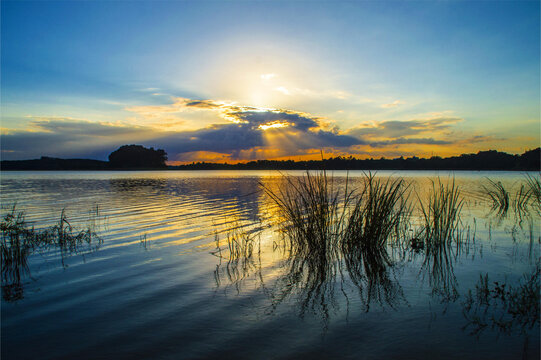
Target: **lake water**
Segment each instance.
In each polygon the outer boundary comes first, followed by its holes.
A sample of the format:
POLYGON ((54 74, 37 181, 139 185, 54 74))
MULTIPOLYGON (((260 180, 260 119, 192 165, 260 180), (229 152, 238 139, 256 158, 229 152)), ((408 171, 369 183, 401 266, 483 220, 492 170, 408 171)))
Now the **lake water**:
MULTIPOLYGON (((24 211, 28 226, 42 229, 59 223, 62 211, 73 230, 90 228, 96 235, 91 243, 69 250, 47 245, 32 250, 27 259, 28 268, 18 280, 6 275, 2 277, 1 330, 1 359, 188 359, 211 358, 265 359, 332 358, 371 359, 411 359, 428 358, 451 359, 540 359, 539 304, 527 307, 531 288, 539 290, 540 216, 533 202, 525 213, 517 211, 511 205, 506 215, 491 211, 492 203, 482 189, 489 179, 501 182, 513 199, 526 174, 513 172, 378 172, 376 176, 402 176, 410 185, 412 203, 425 196, 433 179, 455 180, 464 200, 460 228, 465 241, 432 258, 424 249, 390 245, 374 256, 387 259, 375 272, 368 261, 357 267, 347 266, 341 254, 332 264, 293 258, 281 245, 277 210, 261 191, 260 183, 270 188, 282 183, 282 173, 270 171, 165 171, 161 172, 2 172, 1 177, 2 216, 9 213, 15 204, 17 210, 24 211), (254 249, 250 256, 230 257, 226 237, 241 233, 252 238, 254 249), (483 296, 483 278, 489 286, 483 296)), ((333 172, 337 186, 356 186, 363 180, 363 172, 333 172)), ((302 176, 302 172, 286 172, 293 176, 302 176)), ((412 225, 421 218, 412 216, 412 225)))

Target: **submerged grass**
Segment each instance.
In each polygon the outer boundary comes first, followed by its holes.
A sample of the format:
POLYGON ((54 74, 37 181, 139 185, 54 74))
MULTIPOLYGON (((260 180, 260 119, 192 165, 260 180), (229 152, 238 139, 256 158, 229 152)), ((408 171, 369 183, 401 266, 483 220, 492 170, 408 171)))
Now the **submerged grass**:
POLYGON ((307 172, 303 177, 284 177, 283 186, 276 191, 261 183, 265 192, 278 208, 280 216, 280 225, 290 250, 287 262, 289 271, 281 280, 285 285, 275 297, 275 302, 281 302, 284 297, 297 290, 301 299, 301 315, 308 309, 319 312, 327 319, 329 311, 328 303, 333 303, 335 287, 339 273, 343 281, 343 264, 360 295, 364 306, 368 309, 373 301, 383 304, 394 304, 401 293, 401 289, 393 282, 388 269, 392 264, 385 247, 389 239, 398 238, 411 211, 408 205, 409 187, 403 179, 381 179, 370 173, 366 174, 359 185, 353 189, 348 177, 340 187, 333 178, 324 171, 314 173, 307 172))

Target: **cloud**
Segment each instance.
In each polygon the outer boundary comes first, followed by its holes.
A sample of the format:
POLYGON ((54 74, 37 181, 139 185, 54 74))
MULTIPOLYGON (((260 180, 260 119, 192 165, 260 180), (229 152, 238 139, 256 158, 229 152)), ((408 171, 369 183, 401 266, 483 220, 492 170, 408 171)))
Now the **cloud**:
POLYGON ((197 100, 183 99, 180 101, 178 101, 174 104, 182 104, 187 107, 192 107, 206 109, 218 109, 220 108, 224 105, 210 100, 197 100))
POLYGON ((214 161, 239 160, 300 156, 312 158, 321 150, 328 154, 359 154, 365 156, 389 156, 396 153, 423 155, 433 150, 432 146, 438 146, 441 151, 451 152, 455 149, 473 148, 479 142, 492 142, 498 140, 490 137, 457 132, 453 127, 463 119, 438 113, 431 117, 404 121, 392 120, 374 123, 366 123, 343 132, 331 121, 308 113, 286 109, 276 109, 245 106, 230 102, 206 99, 173 98, 171 104, 130 107, 126 109, 146 117, 161 116, 156 125, 138 125, 137 117, 129 122, 100 122, 69 118, 53 117, 33 117, 26 129, 22 130, 3 129, 0 141, 3 159, 24 159, 51 156, 68 158, 79 157, 105 159, 109 153, 122 145, 134 143, 166 149, 171 161, 209 160, 214 161), (177 126, 182 121, 170 115, 174 113, 191 114, 208 122, 201 122, 199 128, 177 126))
POLYGON ((0 135, 2 155, 3 160, 36 158, 42 156, 51 156, 71 158, 80 157, 88 157, 100 159, 105 159, 109 153, 120 145, 127 143, 140 142, 161 136, 159 132, 152 128, 125 124, 118 124, 102 122, 96 122, 78 119, 40 117, 30 122, 29 128, 25 130, 14 130, 4 129, 0 135))
MULTIPOLYGON (((34 158, 42 156, 73 157, 89 157, 105 159, 110 152, 123 144, 138 143, 148 146, 163 148, 168 152, 170 160, 186 158, 186 153, 219 154, 232 159, 241 159, 245 156, 254 156, 254 149, 259 149, 260 153, 270 153, 276 149, 293 154, 310 149, 343 148, 366 143, 353 136, 339 133, 338 129, 327 129, 328 125, 319 118, 306 113, 282 109, 265 109, 209 100, 177 99, 170 105, 136 108, 151 117, 151 110, 170 112, 190 108, 210 113, 218 123, 198 129, 181 131, 170 128, 115 123, 97 122, 78 119, 56 118, 34 118, 26 130, 7 130, 1 136, 4 159, 15 159, 34 158), (226 123, 219 123, 220 119, 226 119, 226 123)), ((213 158, 221 158, 214 154, 213 158)))
MULTIPOLYGON (((331 147, 346 147, 357 144, 364 144, 363 140, 347 135, 342 135, 332 131, 322 129, 317 122, 317 118, 313 118, 301 113, 297 113, 285 110, 271 110, 259 111, 250 110, 228 113, 237 121, 230 124, 219 124, 206 128, 193 131, 170 134, 166 137, 157 140, 169 153, 179 154, 194 152, 211 152, 231 155, 231 159, 242 159, 241 153, 254 148, 265 148, 269 150, 276 148, 288 151, 293 155, 296 150, 317 149, 331 147), (269 125, 278 124, 287 124, 278 127, 269 125)), ((175 157, 182 160, 181 154, 175 157)), ((169 158, 174 160, 175 156, 169 158)))
POLYGON ((381 107, 382 108, 391 108, 396 107, 400 105, 405 104, 405 102, 400 100, 395 100, 394 102, 386 104, 382 104, 381 107))
POLYGON ((285 95, 291 95, 291 92, 286 88, 282 86, 280 86, 275 88, 276 91, 280 92, 285 95))
POLYGON ((453 141, 443 140, 439 140, 431 138, 398 138, 393 140, 370 142, 370 145, 374 147, 379 147, 391 145, 396 145, 400 144, 401 145, 408 144, 443 145, 449 145, 454 143, 453 141))
POLYGON ((386 121, 369 125, 364 125, 352 129, 346 132, 352 136, 364 137, 398 138, 426 133, 440 133, 444 130, 448 129, 453 125, 463 120, 457 117, 435 117, 437 118, 421 119, 417 119, 405 121, 386 121))
POLYGON ((261 74, 260 77, 262 80, 269 80, 277 76, 275 75, 277 74, 271 73, 267 73, 269 74, 261 74))

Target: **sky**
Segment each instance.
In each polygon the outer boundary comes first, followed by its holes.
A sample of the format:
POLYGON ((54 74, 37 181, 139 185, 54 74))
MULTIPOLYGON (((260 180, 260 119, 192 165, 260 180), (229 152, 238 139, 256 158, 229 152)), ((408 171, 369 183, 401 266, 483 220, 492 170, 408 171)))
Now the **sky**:
POLYGON ((121 1, 1 1, 0 105, 1 115, 1 158, 7 160, 53 157, 107 159, 107 155, 125 143, 164 148, 171 164, 199 161, 234 162, 261 159, 317 159, 323 156, 352 156, 360 158, 448 156, 493 149, 517 154, 540 146, 540 1, 121 1))

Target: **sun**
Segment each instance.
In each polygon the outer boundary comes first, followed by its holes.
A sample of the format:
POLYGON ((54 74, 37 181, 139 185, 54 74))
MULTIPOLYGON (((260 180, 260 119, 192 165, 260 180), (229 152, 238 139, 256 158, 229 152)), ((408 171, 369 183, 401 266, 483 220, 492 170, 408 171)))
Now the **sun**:
POLYGON ((290 123, 286 121, 276 120, 278 121, 273 121, 268 123, 259 125, 259 127, 258 128, 265 131, 266 130, 280 128, 282 128, 290 126, 290 123))

